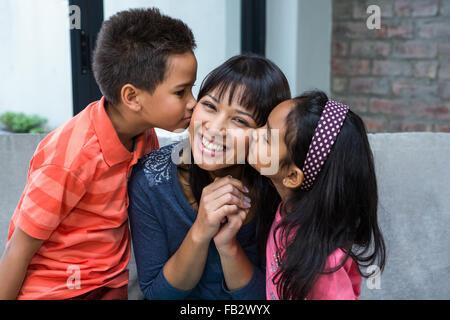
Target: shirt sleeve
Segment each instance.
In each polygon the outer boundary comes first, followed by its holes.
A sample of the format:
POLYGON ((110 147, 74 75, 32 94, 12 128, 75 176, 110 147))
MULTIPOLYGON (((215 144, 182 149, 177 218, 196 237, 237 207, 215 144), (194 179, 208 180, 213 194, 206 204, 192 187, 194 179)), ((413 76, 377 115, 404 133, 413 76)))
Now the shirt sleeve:
POLYGON ((84 195, 86 191, 85 184, 69 170, 56 165, 48 165, 36 169, 29 174, 27 185, 18 208, 18 217, 15 224, 31 237, 43 240, 47 240, 60 223, 78 203, 84 195))
POLYGON ((138 173, 134 172, 129 182, 128 189, 130 202, 128 210, 129 215, 130 225, 139 284, 145 299, 173 299, 180 300, 185 298, 192 290, 181 290, 174 287, 168 282, 163 273, 163 267, 170 257, 166 235, 153 212, 149 196, 141 185, 139 180, 144 177, 140 175, 138 170, 138 173))

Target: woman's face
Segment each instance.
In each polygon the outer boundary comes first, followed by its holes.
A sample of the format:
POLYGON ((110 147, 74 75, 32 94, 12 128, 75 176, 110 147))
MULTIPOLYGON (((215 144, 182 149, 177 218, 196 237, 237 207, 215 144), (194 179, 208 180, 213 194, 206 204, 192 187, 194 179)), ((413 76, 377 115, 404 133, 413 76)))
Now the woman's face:
MULTIPOLYGON (((249 138, 252 134, 252 130, 257 127, 253 114, 242 106, 237 103, 235 98, 229 105, 229 93, 227 92, 223 95, 222 100, 218 98, 217 90, 213 90, 199 100, 193 112, 189 129, 190 139, 194 161, 202 170, 213 171, 223 169, 238 164, 244 164, 248 152, 249 138)), ((239 90, 236 90, 235 96, 239 96, 239 90)))

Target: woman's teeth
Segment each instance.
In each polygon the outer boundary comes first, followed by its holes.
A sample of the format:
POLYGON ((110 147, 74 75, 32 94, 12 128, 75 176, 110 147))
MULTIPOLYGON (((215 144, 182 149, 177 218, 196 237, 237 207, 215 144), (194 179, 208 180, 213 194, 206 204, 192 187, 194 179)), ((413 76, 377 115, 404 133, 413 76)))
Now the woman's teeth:
POLYGON ((202 137, 202 143, 205 148, 211 151, 219 152, 225 150, 225 147, 221 145, 216 144, 208 141, 205 137, 202 137))

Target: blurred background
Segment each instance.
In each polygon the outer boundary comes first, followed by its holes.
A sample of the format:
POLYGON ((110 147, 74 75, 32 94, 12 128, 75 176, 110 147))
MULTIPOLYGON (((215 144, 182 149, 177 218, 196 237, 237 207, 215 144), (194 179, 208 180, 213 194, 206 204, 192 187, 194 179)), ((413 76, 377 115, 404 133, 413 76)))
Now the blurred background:
POLYGON ((244 52, 255 52, 264 55, 278 64, 288 78, 294 96, 314 87, 323 90, 333 98, 344 102, 363 117, 369 132, 427 131, 450 132, 450 0, 273 0, 6 0, 0 0, 0 75, 0 114, 7 111, 35 114, 48 119, 47 131, 55 128, 101 96, 92 74, 90 58, 101 23, 117 12, 128 8, 157 7, 165 14, 181 19, 191 27, 198 43, 196 54, 199 64, 195 94, 207 73, 232 56, 244 52), (366 12, 369 5, 378 5, 381 11, 379 29, 370 29, 366 23, 371 14, 366 12))

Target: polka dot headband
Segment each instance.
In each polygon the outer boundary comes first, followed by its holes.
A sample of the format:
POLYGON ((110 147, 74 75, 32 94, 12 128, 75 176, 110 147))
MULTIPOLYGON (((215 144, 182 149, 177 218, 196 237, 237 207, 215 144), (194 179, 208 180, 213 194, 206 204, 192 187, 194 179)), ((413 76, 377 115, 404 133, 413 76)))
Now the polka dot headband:
POLYGON ((303 168, 304 180, 300 187, 303 190, 310 190, 322 167, 333 145, 345 119, 349 109, 348 106, 342 104, 335 101, 329 100, 326 104, 316 129, 309 148, 303 168))

